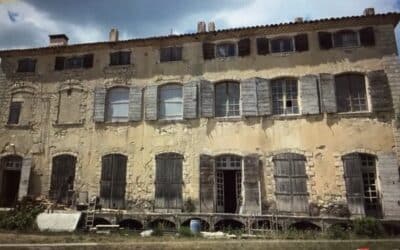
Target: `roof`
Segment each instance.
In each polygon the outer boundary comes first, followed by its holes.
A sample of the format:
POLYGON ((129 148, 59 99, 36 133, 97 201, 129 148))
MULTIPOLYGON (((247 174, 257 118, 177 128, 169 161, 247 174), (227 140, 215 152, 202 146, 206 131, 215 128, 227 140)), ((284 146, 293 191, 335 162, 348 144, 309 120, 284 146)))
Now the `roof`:
POLYGON ((0 56, 26 55, 24 56, 52 53, 68 53, 79 52, 83 50, 92 50, 110 48, 124 48, 130 46, 143 46, 156 45, 162 43, 177 43, 190 41, 213 40, 221 39, 229 37, 236 37, 254 34, 260 32, 267 34, 285 33, 292 32, 318 30, 344 27, 360 25, 368 25, 391 24, 396 27, 400 19, 400 13, 394 12, 370 15, 350 16, 333 18, 329 18, 313 20, 306 20, 302 22, 289 22, 283 23, 243 27, 224 29, 209 32, 180 34, 180 35, 157 36, 115 41, 107 41, 88 43, 72 44, 63 46, 43 47, 22 49, 0 50, 0 56))

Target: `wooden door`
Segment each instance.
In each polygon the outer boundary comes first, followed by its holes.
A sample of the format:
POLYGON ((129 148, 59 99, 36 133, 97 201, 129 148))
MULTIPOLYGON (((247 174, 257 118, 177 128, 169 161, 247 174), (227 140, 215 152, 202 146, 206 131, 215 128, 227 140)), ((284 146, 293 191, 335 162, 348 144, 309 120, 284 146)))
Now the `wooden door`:
POLYGON ((361 160, 358 154, 350 154, 343 157, 344 171, 344 176, 346 188, 346 192, 347 200, 350 212, 355 215, 364 215, 365 211, 364 210, 363 192, 364 193, 363 187, 363 183, 361 167, 361 160))
POLYGON ((71 190, 72 191, 74 186, 75 170, 76 161, 76 157, 69 155, 60 155, 53 158, 52 165, 52 170, 51 179, 50 190, 49 194, 51 199, 59 203, 69 204, 71 201, 69 195, 71 190))

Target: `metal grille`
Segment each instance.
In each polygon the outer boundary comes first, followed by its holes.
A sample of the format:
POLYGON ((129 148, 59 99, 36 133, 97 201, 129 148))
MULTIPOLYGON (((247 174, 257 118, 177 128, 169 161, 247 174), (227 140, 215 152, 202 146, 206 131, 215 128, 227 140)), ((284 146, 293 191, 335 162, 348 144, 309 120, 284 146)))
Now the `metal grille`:
POLYGON ((282 78, 284 79, 279 79, 273 80, 271 84, 272 90, 273 114, 295 114, 299 113, 298 104, 298 92, 297 79, 282 78))

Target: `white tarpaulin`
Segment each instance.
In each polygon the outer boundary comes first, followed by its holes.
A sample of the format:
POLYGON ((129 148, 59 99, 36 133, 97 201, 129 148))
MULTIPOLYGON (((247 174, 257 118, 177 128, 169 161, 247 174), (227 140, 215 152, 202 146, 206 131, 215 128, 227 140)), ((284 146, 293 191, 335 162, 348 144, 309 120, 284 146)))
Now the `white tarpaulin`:
POLYGON ((52 213, 42 213, 38 215, 36 221, 40 231, 61 232, 73 232, 77 227, 80 218, 82 213, 80 212, 75 212, 59 211, 55 211, 52 213))

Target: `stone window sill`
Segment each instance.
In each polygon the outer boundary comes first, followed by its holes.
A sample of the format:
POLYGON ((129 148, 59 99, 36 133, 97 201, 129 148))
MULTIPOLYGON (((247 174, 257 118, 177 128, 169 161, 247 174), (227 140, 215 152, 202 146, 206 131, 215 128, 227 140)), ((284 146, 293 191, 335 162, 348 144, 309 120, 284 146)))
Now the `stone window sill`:
POLYGON ((79 121, 79 122, 63 123, 57 123, 59 122, 53 123, 54 128, 55 127, 75 127, 82 126, 84 123, 84 121, 79 121))
POLYGON ((331 113, 330 115, 334 116, 345 117, 371 117, 373 114, 373 112, 367 111, 363 111, 359 112, 347 112, 331 113))

